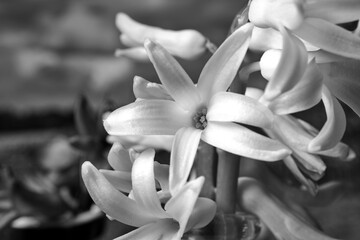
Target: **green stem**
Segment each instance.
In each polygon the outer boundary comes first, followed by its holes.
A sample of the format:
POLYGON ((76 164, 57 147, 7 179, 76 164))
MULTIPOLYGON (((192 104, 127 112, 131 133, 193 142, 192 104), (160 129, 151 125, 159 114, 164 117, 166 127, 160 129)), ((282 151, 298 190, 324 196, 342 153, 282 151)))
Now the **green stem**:
POLYGON ((216 194, 216 201, 218 208, 218 210, 224 213, 230 214, 231 213, 235 213, 236 209, 236 202, 237 202, 236 198, 237 184, 239 172, 240 161, 240 157, 231 153, 224 151, 220 149, 217 149, 218 157, 217 179, 216 194))

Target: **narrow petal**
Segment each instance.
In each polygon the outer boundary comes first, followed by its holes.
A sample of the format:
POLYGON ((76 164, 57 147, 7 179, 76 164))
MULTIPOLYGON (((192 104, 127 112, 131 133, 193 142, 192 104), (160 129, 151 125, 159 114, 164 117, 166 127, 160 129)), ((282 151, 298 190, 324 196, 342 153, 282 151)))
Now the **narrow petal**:
POLYGON ((282 159, 291 153, 291 152, 288 148, 278 141, 271 139, 256 133, 243 126, 234 123, 214 122, 209 122, 208 126, 204 130, 201 138, 206 142, 214 146, 237 155, 243 156, 259 160, 270 161, 276 161, 282 159))
POLYGON ((181 105, 184 109, 192 111, 198 107, 197 104, 201 103, 201 98, 193 82, 190 78, 185 71, 175 59, 175 58, 168 53, 162 46, 148 40, 144 44, 145 48, 154 67, 162 83, 169 93, 177 103, 181 105))
POLYGON ((173 219, 177 220, 180 226, 177 236, 180 238, 183 234, 186 229, 187 224, 195 205, 201 190, 204 183, 204 177, 200 177, 196 179, 189 182, 179 191, 166 203, 165 208, 166 212, 173 217, 173 219))
POLYGON ((268 106, 274 113, 281 115, 289 114, 298 112, 303 111, 309 109, 319 103, 321 99, 322 95, 322 91, 323 77, 315 62, 316 61, 311 61, 308 65, 305 73, 300 81, 290 90, 282 94, 270 102, 268 106))
POLYGON ((154 161, 155 151, 152 149, 148 149, 141 153, 139 157, 135 161, 133 165, 132 175, 132 182, 134 198, 138 205, 144 209, 146 209, 148 213, 151 213, 154 217, 159 218, 167 218, 168 216, 165 212, 161 206, 161 204, 156 192, 154 172, 154 161))
POLYGON ((204 67, 200 75, 197 86, 201 93, 205 102, 208 102, 215 93, 222 91, 226 91, 229 87, 234 78, 237 73, 245 55, 248 49, 251 33, 253 28, 253 24, 248 23, 239 28, 228 37, 209 60, 204 67))
POLYGON ((215 216, 217 207, 216 208, 216 203, 210 199, 206 198, 198 198, 195 205, 192 213, 189 219, 187 224, 186 229, 187 230, 205 227, 205 226, 209 224, 214 217, 215 216))
POLYGON ((178 129, 185 126, 191 126, 191 118, 179 105, 172 101, 164 100, 146 100, 142 101, 138 101, 120 108, 112 112, 104 121, 104 127, 110 135, 174 135, 178 129))
POLYGON ((171 240, 174 235, 176 234, 177 230, 174 226, 171 226, 171 223, 166 222, 162 221, 158 221, 158 222, 148 224, 119 237, 114 239, 115 240, 171 240))
POLYGON ((306 50, 304 44, 291 34, 283 27, 281 31, 283 38, 283 48, 280 60, 278 64, 274 73, 265 89, 264 98, 269 101, 280 95, 280 94, 289 90, 298 83, 298 82, 302 77, 306 69, 308 59, 306 50))
POLYGON ((309 179, 307 179, 299 169, 294 159, 290 156, 289 156, 284 159, 284 163, 288 168, 294 175, 298 180, 301 183, 308 189, 311 194, 315 196, 317 192, 317 185, 315 185, 313 181, 309 179))
POLYGON ((111 167, 115 170, 127 172, 130 172, 132 168, 132 163, 130 160, 130 158, 128 150, 124 149, 122 145, 118 143, 114 143, 111 148, 108 154, 108 161, 111 167))
POLYGON ((130 199, 120 192, 110 184, 107 180, 90 162, 85 162, 82 166, 82 177, 84 181, 86 187, 89 193, 93 200, 99 208, 112 218, 125 224, 138 227, 146 224, 154 220, 154 218, 148 214, 136 204, 136 202, 130 199))
POLYGON ((315 18, 311 18, 313 19, 308 19, 302 24, 300 28, 296 29, 295 34, 314 45, 324 50, 346 57, 356 59, 360 59, 360 37, 347 30, 321 19, 315 18))
POLYGON ((170 167, 170 176, 169 174, 170 190, 171 194, 173 195, 183 187, 187 180, 192 167, 199 143, 202 131, 198 129, 192 128, 182 128, 176 133, 172 148, 171 154, 170 167))
POLYGON ((101 172, 107 180, 118 190, 122 192, 129 193, 132 189, 131 173, 129 172, 118 171, 110 170, 100 170, 100 174, 101 172))
POLYGON ((323 73, 325 77, 324 79, 326 85, 335 96, 346 104, 360 117, 360 83, 359 79, 360 73, 360 61, 354 60, 350 61, 339 62, 326 64, 320 64, 320 69, 323 73))
POLYGON ((258 101, 252 98, 243 95, 227 92, 220 92, 213 96, 209 104, 208 111, 206 117, 208 121, 235 122, 246 124, 263 128, 271 128, 273 121, 274 117, 272 112, 265 106, 258 101))
POLYGON ((324 85, 323 89, 323 93, 322 97, 325 108, 327 119, 325 123, 317 136, 310 142, 308 147, 309 151, 314 152, 329 149, 333 147, 340 142, 344 134, 346 126, 346 119, 344 111, 342 107, 335 97, 331 94, 329 90, 324 85))
POLYGON ((172 135, 142 135, 134 136, 136 135, 128 136, 124 135, 126 136, 108 136, 111 137, 110 141, 113 141, 118 143, 122 145, 124 148, 129 149, 133 149, 138 152, 142 152, 148 148, 160 149, 170 151, 171 149, 172 143, 174 136, 172 135))
POLYGON ((136 61, 143 62, 149 62, 149 58, 144 48, 142 47, 133 47, 135 48, 117 49, 116 48, 115 55, 117 57, 125 57, 136 61))
POLYGON ((355 160, 356 156, 356 153, 347 145, 341 142, 334 147, 330 149, 323 151, 317 152, 315 153, 324 156, 326 156, 332 158, 343 161, 350 161, 355 160))
POLYGON ((293 155, 298 162, 298 166, 301 167, 301 170, 314 180, 316 181, 322 178, 324 174, 326 169, 326 165, 325 164, 319 156, 306 152, 293 149, 293 155))
POLYGON ((350 22, 359 20, 360 14, 360 1, 356 0, 340 0, 342 1, 334 0, 308 0, 304 6, 305 16, 311 18, 320 18, 325 20, 336 24, 350 22))
POLYGON ((138 76, 134 76, 133 91, 136 98, 147 99, 158 99, 169 100, 173 100, 172 98, 164 87, 163 85, 156 83, 150 82, 138 76))

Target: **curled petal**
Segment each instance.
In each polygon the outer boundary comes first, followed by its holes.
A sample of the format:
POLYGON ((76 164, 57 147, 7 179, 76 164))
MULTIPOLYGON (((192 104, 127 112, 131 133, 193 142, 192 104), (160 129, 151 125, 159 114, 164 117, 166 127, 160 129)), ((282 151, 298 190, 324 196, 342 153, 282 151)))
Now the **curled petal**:
POLYGON ((178 56, 185 59, 192 59, 196 58, 202 54, 206 51, 206 44, 208 40, 200 33, 197 31, 190 29, 181 30, 177 31, 168 30, 157 27, 146 25, 138 22, 132 19, 127 15, 123 13, 118 13, 116 20, 116 24, 119 29, 126 37, 121 37, 120 40, 126 45, 132 45, 137 44, 142 45, 146 39, 150 39, 157 42, 162 45, 173 55, 178 56))
POLYGON ((108 161, 111 167, 115 170, 127 172, 130 172, 132 168, 132 162, 131 162, 128 150, 125 150, 122 145, 118 143, 114 143, 111 148, 108 154, 108 161))
POLYGON ((303 174, 299 169, 294 159, 290 156, 289 156, 284 159, 284 163, 288 168, 294 175, 297 178, 299 182, 303 184, 313 196, 315 196, 317 192, 317 185, 311 180, 306 178, 303 174))
POLYGON ((305 73, 300 81, 290 90, 284 93, 277 97, 269 103, 268 107, 275 113, 281 115, 293 113, 303 111, 309 109, 319 103, 321 99, 322 95, 322 91, 323 77, 320 71, 315 63, 315 61, 311 61, 308 65, 305 73))
POLYGON ((163 193, 168 192, 169 192, 169 165, 163 164, 157 163, 159 162, 154 162, 154 169, 155 179, 158 181, 163 192, 163 193))
POLYGON ((291 152, 288 148, 278 141, 266 137, 256 133, 243 126, 234 123, 220 122, 208 122, 208 125, 203 132, 201 139, 214 146, 237 155, 243 156, 255 159, 267 161, 275 161, 280 160, 289 155, 291 152))
POLYGON ((269 0, 265 1, 261 0, 253 0, 250 5, 249 12, 249 20, 259 27, 265 28, 270 27, 278 29, 282 26, 292 30, 300 26, 304 19, 303 0, 287 0, 277 1, 269 0))
POLYGON ((136 98, 145 99, 158 99, 169 100, 173 100, 163 85, 156 83, 150 82, 138 76, 134 76, 133 91, 136 98))
POLYGON ((308 0, 304 6, 305 16, 311 18, 320 18, 325 20, 336 24, 350 22, 359 20, 360 14, 360 2, 357 0, 344 0, 340 1, 336 0, 308 0))
POLYGON ((264 52, 260 60, 260 66, 261 74, 265 79, 270 80, 274 74, 277 67, 278 65, 279 67, 281 57, 282 55, 282 50, 276 49, 271 49, 264 52))
POLYGON ((186 126, 191 126, 191 118, 179 105, 172 101, 164 100, 145 100, 135 102, 120 108, 112 112, 104 121, 104 126, 107 132, 111 135, 173 135, 180 128, 186 126))
POLYGON ((201 102, 201 98, 194 84, 190 78, 185 71, 175 59, 175 58, 168 53, 162 46, 153 42, 147 39, 144 44, 150 59, 155 68, 160 80, 168 92, 178 104, 179 104, 185 109, 190 111, 195 110, 201 102))
POLYGON ((274 117, 272 112, 265 106, 256 100, 252 98, 243 95, 227 92, 220 92, 213 96, 209 104, 208 111, 206 117, 208 121, 235 122, 246 124, 263 128, 271 128, 274 117))
POLYGON ((166 212, 174 219, 179 223, 180 227, 177 236, 180 238, 183 234, 185 232, 188 221, 192 213, 203 185, 204 183, 204 177, 200 177, 187 183, 166 203, 165 208, 166 212))
POLYGON ((100 174, 101 172, 109 182, 118 190, 124 192, 129 193, 132 189, 131 173, 129 172, 118 171, 108 170, 100 170, 100 174))
POLYGON ((356 157, 356 153, 347 145, 341 142, 339 142, 336 146, 327 150, 323 151, 316 152, 316 154, 317 154, 337 159, 343 161, 351 161, 355 159, 356 157))
POLYGON ((360 59, 360 37, 340 27, 321 19, 316 18, 308 18, 295 32, 295 34, 314 45, 322 49, 335 54, 346 57, 356 59, 360 59))
POLYGON ((264 98, 269 101, 270 101, 282 93, 287 91, 297 84, 302 77, 306 69, 308 59, 306 50, 303 43, 296 38, 292 35, 284 28, 282 28, 281 31, 283 38, 283 48, 280 60, 268 84, 265 89, 264 98))
POLYGON ((324 85, 323 89, 323 93, 322 97, 326 112, 327 119, 324 125, 316 137, 310 141, 308 148, 310 152, 314 152, 328 149, 334 147, 342 138, 345 131, 346 125, 346 119, 344 111, 339 103, 336 98, 332 95, 328 89, 324 85))
POLYGON ((195 205, 192 213, 187 224, 186 229, 187 230, 199 228, 201 228, 209 224, 214 217, 216 212, 217 207, 215 202, 210 199, 206 198, 198 198, 195 205))
POLYGON ((125 224, 138 227, 146 224, 154 220, 152 216, 147 213, 136 204, 136 202, 130 199, 120 192, 110 184, 107 180, 90 162, 85 162, 82 166, 82 177, 84 181, 86 187, 90 195, 98 207, 108 215, 112 218, 125 224))
POLYGON ((360 73, 360 61, 356 60, 351 61, 337 62, 325 64, 320 64, 320 69, 323 73, 325 77, 324 79, 326 85, 334 95, 346 104, 360 117, 360 83, 359 79, 360 73))
POLYGON ((334 240, 334 238, 328 237, 318 230, 308 224, 298 217, 287 207, 270 193, 257 181, 251 178, 241 177, 243 178, 239 178, 238 187, 238 198, 241 206, 246 210, 257 215, 266 225, 270 229, 277 239, 291 239, 298 240, 302 239, 313 240, 334 240))
POLYGON ((192 128, 182 128, 176 133, 172 148, 171 154, 170 167, 170 173, 169 177, 170 189, 171 194, 173 195, 183 187, 189 177, 190 171, 192 167, 199 143, 202 131, 198 129, 192 128))
POLYGON ((124 57, 141 62, 149 62, 149 58, 144 48, 142 47, 136 47, 132 48, 122 49, 117 49, 115 52, 115 56, 118 57, 124 57))
POLYGON ((132 175, 132 182, 134 199, 141 208, 146 209, 147 212, 152 214, 155 218, 167 218, 168 216, 165 212, 161 206, 161 204, 156 192, 154 170, 154 159, 155 151, 152 149, 148 149, 141 153, 139 157, 135 161, 133 165, 132 175))
POLYGON ((239 28, 228 37, 222 44, 209 60, 204 67, 200 75, 197 86, 201 93, 205 102, 208 102, 215 93, 222 91, 226 91, 229 87, 234 78, 237 73, 240 66, 247 51, 253 26, 251 23, 248 23, 239 28))

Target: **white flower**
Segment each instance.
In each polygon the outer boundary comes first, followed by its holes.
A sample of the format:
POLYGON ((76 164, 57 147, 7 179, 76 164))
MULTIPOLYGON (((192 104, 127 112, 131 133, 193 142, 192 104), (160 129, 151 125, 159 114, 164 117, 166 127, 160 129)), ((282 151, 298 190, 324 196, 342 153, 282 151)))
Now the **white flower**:
POLYGON ((100 172, 89 162, 85 162, 82 167, 82 175, 86 186, 95 203, 111 218, 128 225, 134 226, 139 228, 116 239, 120 240, 135 239, 139 240, 143 239, 156 240, 160 238, 166 240, 178 240, 182 237, 183 233, 193 228, 200 228, 208 224, 214 216, 216 211, 216 205, 212 200, 198 197, 204 181, 203 177, 198 178, 183 185, 176 194, 172 195, 163 208, 156 189, 154 173, 154 150, 148 149, 140 154, 135 160, 133 164, 131 173, 132 185, 132 193, 127 197, 108 181, 106 177, 100 172))
POLYGON ((126 56, 137 60, 148 61, 148 57, 144 48, 143 49, 143 44, 146 39, 150 39, 160 44, 168 50, 172 55, 187 59, 194 59, 205 53, 208 49, 210 42, 201 34, 198 31, 190 29, 176 31, 168 30, 143 24, 132 19, 124 13, 118 13, 116 19, 116 25, 121 32, 120 41, 126 46, 131 47, 127 49, 119 49, 115 52, 117 56, 126 56))

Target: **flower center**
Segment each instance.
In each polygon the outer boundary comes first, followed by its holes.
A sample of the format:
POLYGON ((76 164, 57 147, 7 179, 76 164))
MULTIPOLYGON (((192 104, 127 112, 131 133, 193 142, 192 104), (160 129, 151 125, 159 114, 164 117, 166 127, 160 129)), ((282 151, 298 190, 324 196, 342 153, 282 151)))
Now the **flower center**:
POLYGON ((207 110, 208 109, 204 108, 203 109, 195 114, 193 118, 194 122, 195 128, 203 130, 206 128, 207 124, 206 113, 207 115, 207 110))

